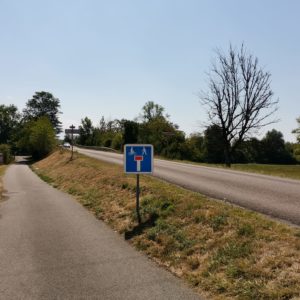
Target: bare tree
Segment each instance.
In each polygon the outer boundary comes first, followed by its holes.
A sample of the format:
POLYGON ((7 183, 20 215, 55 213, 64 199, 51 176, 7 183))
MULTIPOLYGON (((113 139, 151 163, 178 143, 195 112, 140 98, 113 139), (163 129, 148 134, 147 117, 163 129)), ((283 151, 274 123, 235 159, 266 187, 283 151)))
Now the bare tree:
POLYGON ((224 146, 225 164, 230 167, 232 158, 232 154, 239 145, 251 132, 259 130, 262 127, 268 125, 277 121, 277 120, 268 121, 269 117, 277 110, 277 106, 278 100, 272 100, 273 93, 270 87, 270 73, 266 72, 258 66, 258 59, 247 53, 243 45, 238 51, 230 45, 228 54, 225 54, 219 50, 217 52, 217 62, 212 65, 211 71, 208 75, 209 81, 208 93, 200 93, 200 102, 208 108, 208 116, 211 123, 220 127, 222 131, 224 146))

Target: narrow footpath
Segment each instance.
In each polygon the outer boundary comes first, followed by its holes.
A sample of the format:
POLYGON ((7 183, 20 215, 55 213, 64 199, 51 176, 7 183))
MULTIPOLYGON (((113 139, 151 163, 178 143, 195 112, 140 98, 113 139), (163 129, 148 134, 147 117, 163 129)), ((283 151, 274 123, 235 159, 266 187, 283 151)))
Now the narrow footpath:
POLYGON ((102 299, 106 300, 113 299, 150 299, 168 299, 177 300, 201 299, 194 292, 181 281, 168 272, 159 267, 140 253, 136 251, 118 234, 114 232, 85 209, 70 196, 55 189, 45 183, 34 174, 26 164, 20 162, 9 167, 4 178, 7 200, 0 204, 0 299, 102 299))

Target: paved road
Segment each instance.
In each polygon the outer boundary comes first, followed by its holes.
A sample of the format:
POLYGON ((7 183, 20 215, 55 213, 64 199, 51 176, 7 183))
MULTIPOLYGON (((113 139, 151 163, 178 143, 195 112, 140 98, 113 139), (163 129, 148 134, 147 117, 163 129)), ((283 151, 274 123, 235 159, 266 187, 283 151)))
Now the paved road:
MULTIPOLYGON (((167 161, 155 159, 154 166, 154 175, 168 181, 195 191, 197 191, 209 196, 228 201, 243 207, 263 213, 295 224, 300 225, 300 181, 256 174, 194 165, 167 161)), ((123 156, 119 154, 76 148, 76 150, 86 155, 99 159, 118 164, 123 164, 123 156)))
POLYGON ((4 185, 7 191, 8 200, 0 204, 0 299, 65 299, 144 299, 200 299, 179 280, 166 271, 160 268, 136 251, 119 236, 97 219, 69 196, 49 186, 43 182, 24 164, 17 164, 9 167, 4 179, 4 185))

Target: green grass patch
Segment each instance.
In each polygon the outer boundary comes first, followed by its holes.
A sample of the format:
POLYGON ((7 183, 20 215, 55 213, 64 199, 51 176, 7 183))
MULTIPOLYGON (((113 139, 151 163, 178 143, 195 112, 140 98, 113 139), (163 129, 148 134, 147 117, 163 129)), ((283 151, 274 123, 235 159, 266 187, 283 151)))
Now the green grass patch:
POLYGON ((69 161, 68 154, 56 152, 44 160, 34 164, 33 169, 48 182, 73 195, 88 209, 118 232, 125 234, 126 239, 140 251, 142 251, 177 275, 185 280, 210 299, 292 299, 300 296, 300 230, 274 221, 255 213, 214 200, 154 178, 145 176, 140 176, 141 192, 141 207, 142 225, 137 224, 135 209, 135 177, 124 175, 122 167, 106 163, 77 154, 73 161, 69 161))
POLYGON ((42 173, 39 173, 39 176, 41 179, 49 184, 51 184, 54 180, 50 177, 42 173))
POLYGON ((300 165, 275 165, 255 164, 233 164, 232 167, 233 170, 236 170, 250 172, 268 175, 276 176, 300 180, 300 165))
MULTIPOLYGON (((247 164, 232 164, 230 169, 223 164, 216 164, 200 163, 188 161, 182 161, 174 160, 178 162, 197 165, 202 166, 218 168, 222 168, 245 172, 256 173, 264 175, 268 175, 280 177, 293 179, 300 180, 300 164, 296 165, 280 165, 258 164, 253 163, 247 164)), ((170 160, 160 157, 158 158, 164 160, 170 160)), ((173 159, 169 161, 174 161, 173 159)))

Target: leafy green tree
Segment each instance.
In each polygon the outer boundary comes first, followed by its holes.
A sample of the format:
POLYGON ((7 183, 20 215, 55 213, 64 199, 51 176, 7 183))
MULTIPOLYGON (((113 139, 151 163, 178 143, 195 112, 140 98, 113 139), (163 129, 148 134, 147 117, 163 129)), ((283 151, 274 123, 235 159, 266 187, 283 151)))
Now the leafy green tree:
POLYGON ((14 105, 10 105, 8 106, 4 105, 0 105, 0 144, 6 144, 11 143, 14 139, 20 124, 20 114, 18 111, 17 107, 14 105))
POLYGON ((22 131, 22 136, 18 142, 18 146, 21 151, 25 152, 33 157, 37 159, 42 158, 46 156, 53 151, 57 143, 54 129, 49 119, 45 116, 35 120, 33 120, 26 123, 22 131))
POLYGON ((177 130, 177 127, 172 127, 170 131, 164 132, 163 133, 162 148, 161 155, 165 156, 165 157, 173 159, 184 159, 184 155, 186 150, 185 145, 185 134, 183 131, 177 130))
POLYGON ((223 163, 225 162, 224 151, 224 146, 222 128, 217 125, 213 125, 208 127, 207 128, 204 132, 204 158, 205 162, 212 163, 223 163))
POLYGON ((168 119, 169 116, 168 115, 164 115, 164 110, 165 110, 161 105, 157 104, 152 101, 147 101, 149 102, 146 102, 142 109, 142 111, 141 116, 143 121, 146 122, 152 121, 152 120, 160 118, 168 119))
POLYGON ((185 144, 182 148, 182 155, 183 159, 199 162, 203 162, 204 158, 204 137, 199 133, 195 133, 191 135, 185 140, 185 144))
POLYGON ((139 127, 139 135, 138 142, 143 143, 148 143, 154 145, 155 153, 163 155, 167 157, 177 158, 181 158, 180 146, 185 140, 184 134, 178 131, 178 126, 169 121, 169 115, 164 114, 165 109, 161 106, 149 100, 142 108, 141 116, 142 122, 139 127))
POLYGON ((234 154, 234 161, 237 163, 261 163, 263 159, 263 152, 262 145, 261 141, 256 138, 250 138, 249 140, 243 141, 237 149, 239 152, 234 154), (242 155, 239 153, 241 151, 242 155))
POLYGON ((23 118, 25 122, 31 121, 32 120, 36 120, 44 116, 48 117, 49 120, 55 130, 56 134, 62 133, 61 122, 59 121, 60 107, 60 99, 56 98, 49 92, 41 91, 34 94, 32 98, 27 101, 25 109, 23 111, 23 118))
POLYGON ((300 161, 300 117, 296 119, 296 120, 298 124, 298 128, 295 129, 291 132, 297 135, 296 136, 296 137, 298 144, 295 144, 293 147, 293 152, 294 156, 299 163, 300 161))
POLYGON ((156 153, 161 155, 165 147, 169 149, 168 151, 165 149, 164 153, 165 155, 170 152, 170 146, 173 142, 176 129, 172 123, 168 121, 165 117, 161 116, 156 117, 149 120, 140 124, 139 133, 139 138, 138 142, 143 143, 148 143, 153 145, 156 153))
POLYGON ((296 137, 299 144, 300 142, 300 117, 296 119, 298 124, 298 128, 293 130, 292 133, 296 134, 296 137))
POLYGON ((300 150, 299 144, 288 142, 286 142, 285 145, 285 147, 289 154, 294 158, 295 162, 295 163, 300 162, 300 158, 299 154, 300 154, 299 150, 300 150))
POLYGON ((3 156, 3 160, 4 164, 9 164, 13 159, 11 152, 11 149, 10 145, 6 144, 0 144, 0 152, 3 156))
POLYGON ((297 161, 299 164, 300 162, 300 146, 299 144, 295 144, 293 147, 293 155, 297 161))
POLYGON ((128 120, 122 120, 123 128, 123 142, 124 146, 126 144, 137 143, 138 139, 139 131, 139 125, 137 122, 128 120))
POLYGON ((106 121, 104 117, 102 116, 100 120, 99 125, 98 127, 94 128, 93 135, 94 136, 93 143, 96 145, 107 147, 111 147, 119 150, 121 146, 122 142, 121 140, 120 142, 120 136, 122 136, 123 128, 122 121, 118 120, 118 119, 106 121))
POLYGON ((112 148, 117 150, 121 150, 123 143, 123 137, 121 132, 119 132, 115 134, 112 140, 111 145, 112 148))
POLYGON ((85 118, 81 120, 81 124, 79 127, 79 136, 78 140, 80 145, 84 145, 89 146, 93 145, 93 132, 94 128, 91 120, 87 117, 85 117, 85 118))
POLYGON ((262 150, 263 156, 262 161, 263 163, 284 164, 288 164, 295 163, 295 161, 291 153, 287 149, 281 132, 274 129, 272 130, 267 132, 265 136, 261 141, 262 145, 262 150))
POLYGON ((50 121, 47 117, 41 117, 35 122, 31 128, 31 131, 29 141, 30 146, 32 155, 36 158, 40 158, 44 157, 49 154, 53 150, 56 145, 55 132, 50 121))

